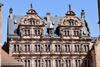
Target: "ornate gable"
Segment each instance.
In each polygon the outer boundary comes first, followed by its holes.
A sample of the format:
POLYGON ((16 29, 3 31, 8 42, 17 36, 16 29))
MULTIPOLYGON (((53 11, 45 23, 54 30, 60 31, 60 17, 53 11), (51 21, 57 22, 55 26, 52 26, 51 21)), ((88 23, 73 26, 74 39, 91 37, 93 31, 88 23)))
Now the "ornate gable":
POLYGON ((42 20, 39 16, 35 15, 28 15, 24 16, 21 20, 20 26, 21 25, 43 25, 43 21, 42 20))
POLYGON ((37 12, 33 9, 32 10, 32 6, 31 4, 31 9, 28 10, 28 12, 25 12, 28 14, 22 18, 21 21, 20 25, 43 25, 43 23, 42 19, 38 16, 37 12))
POLYGON ((81 20, 79 18, 75 16, 65 16, 60 23, 59 26, 82 26, 81 20))
POLYGON ((30 37, 41 36, 43 34, 44 28, 44 23, 42 19, 38 16, 36 11, 33 9, 32 10, 32 6, 31 4, 31 9, 28 10, 28 12, 25 12, 28 14, 26 15, 22 18, 21 19, 19 26, 20 35, 24 37, 30 37))
POLYGON ((82 26, 82 25, 81 21, 71 9, 71 6, 69 4, 69 11, 67 11, 66 15, 61 21, 59 25, 62 26, 82 26))
POLYGON ((83 24, 80 18, 77 17, 75 13, 71 10, 71 6, 69 4, 69 9, 65 15, 64 19, 63 17, 59 24, 60 35, 64 37, 81 37, 82 33, 81 35, 82 31, 81 33, 83 26, 83 24))

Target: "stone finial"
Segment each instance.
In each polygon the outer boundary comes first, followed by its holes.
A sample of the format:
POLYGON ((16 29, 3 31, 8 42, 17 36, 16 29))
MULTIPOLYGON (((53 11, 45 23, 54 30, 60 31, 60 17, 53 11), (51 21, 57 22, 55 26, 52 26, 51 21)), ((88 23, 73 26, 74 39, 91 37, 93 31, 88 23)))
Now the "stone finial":
POLYGON ((27 13, 26 11, 27 14, 32 15, 36 15, 37 13, 33 8, 32 4, 30 4, 30 9, 29 9, 27 13))
POLYGON ((75 12, 71 10, 71 5, 69 3, 69 9, 65 15, 69 16, 67 15, 74 16, 77 14, 73 13, 75 12))

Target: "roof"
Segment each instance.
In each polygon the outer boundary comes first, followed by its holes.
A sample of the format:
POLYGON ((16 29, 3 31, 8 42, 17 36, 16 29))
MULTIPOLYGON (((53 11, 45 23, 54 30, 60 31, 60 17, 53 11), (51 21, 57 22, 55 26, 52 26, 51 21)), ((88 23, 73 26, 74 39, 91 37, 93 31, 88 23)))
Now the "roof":
POLYGON ((13 59, 15 58, 8 55, 10 54, 7 54, 2 48, 1 51, 1 66, 23 66, 23 64, 22 63, 17 61, 18 60, 13 59))
POLYGON ((60 25, 58 24, 62 22, 63 23, 67 16, 67 20, 69 16, 69 19, 71 17, 75 19, 76 21, 76 19, 80 21, 80 24, 82 22, 83 24, 83 31, 82 29, 83 33, 86 33, 84 34, 88 35, 89 30, 88 28, 87 30, 88 26, 86 21, 83 21, 81 20, 83 19, 76 16, 75 17, 75 13, 71 10, 71 6, 69 4, 69 11, 67 11, 66 16, 51 16, 49 12, 46 16, 39 16, 37 14, 35 10, 33 8, 32 10, 32 6, 30 10, 28 10, 27 14, 28 12, 28 14, 24 16, 11 15, 13 14, 11 12, 9 19, 8 17, 8 21, 7 28, 8 26, 7 30, 8 28, 7 32, 8 30, 7 34, 8 38, 14 38, 18 37, 19 39, 18 32, 18 27, 21 22, 22 18, 26 17, 24 18, 30 18, 31 17, 35 14, 37 15, 35 16, 34 16, 34 17, 38 18, 36 16, 38 16, 40 18, 41 18, 41 22, 44 22, 44 26, 45 25, 43 34, 44 36, 48 34, 47 32, 48 28, 53 28, 54 29, 54 33, 53 36, 57 36, 58 34, 59 33, 55 33, 57 29, 57 27, 60 25), (29 15, 30 14, 32 15, 29 15))
MULTIPOLYGON (((12 18, 13 19, 8 19, 8 26, 7 24, 8 28, 7 27, 8 30, 7 35, 8 33, 9 37, 14 37, 12 36, 16 37, 15 36, 17 37, 16 31, 21 20, 21 18, 25 17, 23 16, 14 15, 12 18)), ((54 31, 56 29, 60 21, 63 17, 59 16, 51 16, 51 19, 54 24, 54 31)), ((49 22, 47 22, 44 29, 45 29, 44 32, 45 36, 46 34, 47 29, 49 26, 49 22)), ((45 18, 44 20, 45 16, 41 16, 41 17, 43 20, 44 22, 45 18)))

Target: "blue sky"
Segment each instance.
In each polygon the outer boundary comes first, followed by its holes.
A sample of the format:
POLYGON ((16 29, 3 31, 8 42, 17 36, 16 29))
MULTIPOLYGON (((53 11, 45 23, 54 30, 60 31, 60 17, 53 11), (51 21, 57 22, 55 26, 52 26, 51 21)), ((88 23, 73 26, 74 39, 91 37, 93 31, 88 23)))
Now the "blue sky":
POLYGON ((52 16, 53 15, 64 16, 68 9, 68 5, 71 4, 72 8, 72 9, 76 14, 76 15, 80 17, 80 13, 82 9, 84 9, 86 13, 86 19, 90 28, 91 34, 91 36, 95 36, 94 37, 99 35, 98 24, 97 25, 98 19, 98 13, 97 4, 97 0, 0 0, 2 1, 0 2, 4 4, 3 9, 3 31, 2 42, 3 44, 5 40, 6 42, 7 32, 7 18, 9 14, 9 8, 13 8, 13 14, 16 15, 25 15, 27 11, 30 7, 31 2, 33 5, 33 7, 37 12, 39 16, 45 16, 46 14, 46 12, 50 12, 52 16))

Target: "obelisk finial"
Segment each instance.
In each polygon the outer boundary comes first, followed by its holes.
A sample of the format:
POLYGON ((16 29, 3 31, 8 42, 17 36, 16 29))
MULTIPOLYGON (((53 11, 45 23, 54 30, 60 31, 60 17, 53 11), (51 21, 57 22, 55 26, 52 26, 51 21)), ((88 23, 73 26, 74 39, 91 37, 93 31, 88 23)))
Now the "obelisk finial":
POLYGON ((30 8, 33 8, 32 3, 30 4, 30 8))
POLYGON ((71 11, 71 5, 69 3, 69 11, 71 11))

